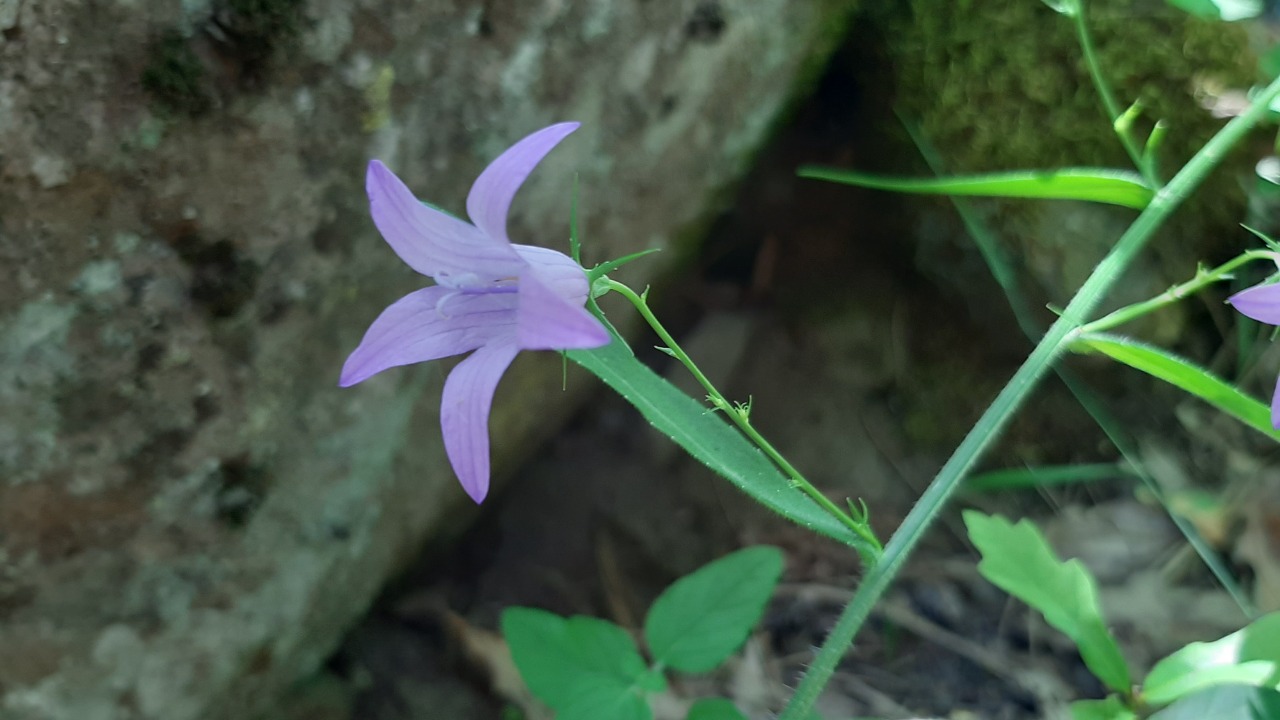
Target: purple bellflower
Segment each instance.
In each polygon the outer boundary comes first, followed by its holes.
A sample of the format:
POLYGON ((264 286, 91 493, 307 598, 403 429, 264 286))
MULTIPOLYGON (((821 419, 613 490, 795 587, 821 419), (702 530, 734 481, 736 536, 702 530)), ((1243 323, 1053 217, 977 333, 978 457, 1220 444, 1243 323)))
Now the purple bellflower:
POLYGON ((399 179, 377 159, 369 163, 366 184, 373 221, 394 252, 414 270, 435 280, 435 285, 412 292, 389 306, 376 318, 343 367, 339 385, 346 388, 388 368, 473 352, 448 375, 442 392, 441 425, 446 453, 466 493, 479 504, 487 494, 490 478, 488 421, 495 389, 503 374, 520 350, 556 350, 601 347, 611 340, 603 324, 584 308, 589 289, 585 271, 567 255, 537 246, 514 244, 507 238, 507 218, 512 199, 531 171, 557 144, 578 127, 578 123, 560 123, 533 133, 502 153, 475 179, 465 204, 472 225, 420 202, 399 179))
MULTIPOLYGON (((1239 312, 1252 319, 1265 324, 1280 325, 1280 283, 1274 283, 1254 286, 1233 295, 1228 300, 1239 312)), ((1271 419, 1273 427, 1280 430, 1280 382, 1273 394, 1271 409, 1271 419)))

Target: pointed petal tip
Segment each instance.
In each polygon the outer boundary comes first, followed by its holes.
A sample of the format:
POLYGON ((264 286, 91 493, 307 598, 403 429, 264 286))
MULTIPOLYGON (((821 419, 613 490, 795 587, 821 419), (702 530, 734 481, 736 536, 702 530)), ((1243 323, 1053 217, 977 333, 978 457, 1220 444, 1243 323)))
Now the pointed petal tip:
POLYGON ((354 361, 358 351, 353 353, 348 358, 344 365, 340 374, 338 385, 341 388, 347 388, 356 385, 369 377, 369 374, 361 372, 361 368, 354 361))
POLYGON ((487 497, 487 487, 478 487, 474 488, 463 485, 463 488, 467 495, 478 505, 482 504, 483 500, 487 497))
POLYGON ((555 129, 558 132, 563 131, 566 135, 575 131, 581 127, 581 123, 578 121, 565 121, 556 123, 548 127, 547 130, 555 129))
POLYGON ((490 444, 488 423, 495 389, 502 376, 519 351, 514 342, 507 340, 499 340, 483 346, 456 366, 446 379, 441 398, 441 427, 446 454, 462 487, 475 502, 480 503, 487 494, 490 481, 490 444))
POLYGON ((371 185, 376 180, 380 180, 387 175, 394 175, 386 165, 376 158, 370 160, 367 166, 366 173, 366 182, 367 186, 371 185))
POLYGON ((1259 322, 1272 325, 1280 325, 1280 282, 1271 284, 1257 285, 1241 291, 1229 297, 1226 301, 1244 315, 1259 322))
POLYGON ((577 122, 561 122, 540 129, 522 138, 493 160, 477 178, 466 200, 467 211, 472 223, 488 236, 509 242, 506 231, 507 218, 513 198, 533 170, 557 145, 581 125, 577 122))

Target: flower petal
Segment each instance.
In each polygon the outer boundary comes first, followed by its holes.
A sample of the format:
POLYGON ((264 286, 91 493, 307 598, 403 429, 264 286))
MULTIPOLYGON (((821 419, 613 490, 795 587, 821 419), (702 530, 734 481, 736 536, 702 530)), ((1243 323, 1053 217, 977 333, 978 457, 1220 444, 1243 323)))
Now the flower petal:
POLYGON ((517 295, 508 294, 464 295, 440 286, 433 286, 410 293, 386 308, 370 326, 361 342, 348 358, 341 373, 339 385, 343 387, 354 385, 381 371, 392 367, 442 358, 471 351, 499 337, 515 335, 517 295))
POLYGON ((396 175, 378 160, 372 160, 368 167, 366 185, 372 217, 382 236, 404 262, 419 273, 433 277, 456 275, 480 275, 490 279, 518 275, 523 263, 502 236, 486 236, 483 232, 461 220, 421 203, 396 175))
POLYGON ((553 125, 533 133, 515 144, 488 165, 476 180, 469 193, 466 204, 468 214, 473 223, 485 234, 491 238, 507 240, 506 226, 508 213, 513 197, 537 164, 562 140, 579 127, 579 123, 567 122, 553 125))
POLYGON ((538 276, 542 283, 550 288, 558 295, 578 305, 585 303, 589 289, 588 281, 584 270, 573 259, 561 252, 537 246, 513 244, 513 248, 538 276))
POLYGON ((573 301, 567 299, 540 277, 538 272, 531 269, 519 278, 516 339, 521 349, 534 350, 556 350, 600 347, 610 342, 610 335, 599 320, 582 306, 583 300, 573 301))
POLYGON ((1232 296, 1228 300, 1238 311, 1250 318, 1260 322, 1272 325, 1280 325, 1280 283, 1273 283, 1251 287, 1232 296))
POLYGON ((463 488, 475 502, 480 503, 487 495, 490 477, 489 437, 488 424, 494 392, 501 377, 520 350, 515 343, 507 339, 501 339, 483 346, 456 366, 446 380, 442 394, 441 424, 446 453, 463 488))

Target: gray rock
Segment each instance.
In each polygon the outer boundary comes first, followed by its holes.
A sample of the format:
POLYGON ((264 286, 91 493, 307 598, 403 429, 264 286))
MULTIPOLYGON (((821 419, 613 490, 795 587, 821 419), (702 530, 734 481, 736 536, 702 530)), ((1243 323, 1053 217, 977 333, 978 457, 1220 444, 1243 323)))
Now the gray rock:
MULTIPOLYGON (((730 3, 682 0, 511 3, 297 0, 88 3, 0 1, 0 528, 0 718, 92 720, 246 718, 320 663, 389 577, 427 540, 449 533, 473 516, 441 453, 437 416, 442 366, 400 369, 345 391, 335 387, 341 362, 382 306, 425 282, 398 262, 371 227, 361 187, 364 165, 374 155, 391 165, 422 198, 457 211, 478 170, 516 138, 557 120, 580 119, 584 127, 547 161, 518 198, 512 236, 564 249, 572 173, 581 175, 586 258, 590 263, 647 247, 673 247, 699 231, 797 89, 810 80, 838 37, 850 6, 848 1, 730 3)), ((523 358, 503 382, 492 423, 498 474, 514 475, 525 452, 567 415, 590 381, 577 373, 561 393, 559 359, 544 353, 523 358)))

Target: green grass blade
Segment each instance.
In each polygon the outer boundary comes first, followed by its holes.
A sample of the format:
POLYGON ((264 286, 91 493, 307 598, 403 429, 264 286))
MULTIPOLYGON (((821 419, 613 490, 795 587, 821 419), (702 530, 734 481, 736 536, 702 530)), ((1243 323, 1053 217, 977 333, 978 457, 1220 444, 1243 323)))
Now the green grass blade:
POLYGON ((1096 463, 1002 469, 974 475, 965 481, 965 489, 973 491, 986 492, 1002 490, 1037 488, 1048 486, 1138 477, 1127 463, 1096 463))
POLYGON ((920 194, 929 194, 1093 201, 1141 210, 1149 204, 1154 194, 1138 174, 1124 171, 1092 168, 1073 168, 1051 171, 1016 171, 948 178, 897 178, 815 166, 802 166, 798 172, 799 176, 870 188, 920 194))

